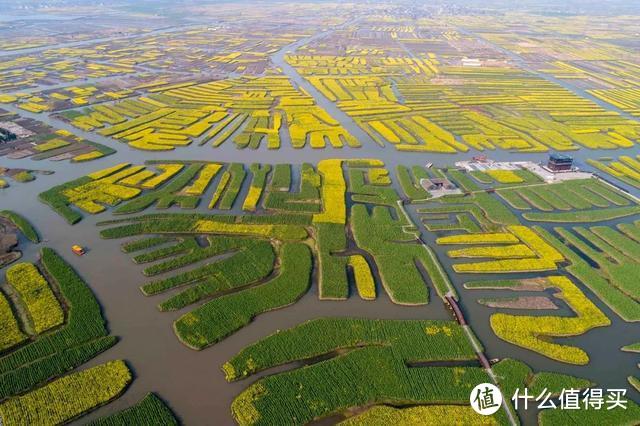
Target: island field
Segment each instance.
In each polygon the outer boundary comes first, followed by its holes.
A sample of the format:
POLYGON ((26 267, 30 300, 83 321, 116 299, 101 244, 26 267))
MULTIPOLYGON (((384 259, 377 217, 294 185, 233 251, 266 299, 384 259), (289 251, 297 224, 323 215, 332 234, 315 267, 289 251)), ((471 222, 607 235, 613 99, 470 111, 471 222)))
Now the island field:
POLYGON ((428 5, 412 2, 222 2, 120 1, 96 4, 81 0, 0 2, 7 14, 0 17, 0 424, 184 425, 384 425, 634 425, 640 423, 640 147, 640 10, 617 0, 601 6, 575 0, 559 6, 536 0, 516 6, 499 1, 454 1, 428 5), (495 415, 479 415, 470 405, 471 390, 483 382, 496 385, 505 397, 495 415), (560 409, 569 391, 577 394, 578 410, 560 409), (527 409, 511 396, 526 389, 533 397, 527 409), (622 393, 624 408, 612 406, 614 392, 622 393), (536 407, 541 394, 558 406, 536 407), (601 409, 592 403, 598 389, 603 391, 601 409))

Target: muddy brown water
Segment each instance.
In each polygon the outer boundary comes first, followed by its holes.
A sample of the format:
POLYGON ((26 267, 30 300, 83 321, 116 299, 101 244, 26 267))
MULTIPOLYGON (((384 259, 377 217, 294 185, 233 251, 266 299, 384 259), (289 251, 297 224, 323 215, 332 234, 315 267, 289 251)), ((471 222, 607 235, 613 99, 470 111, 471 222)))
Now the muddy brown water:
MULTIPOLYGON (((389 146, 381 148, 366 138, 361 149, 293 149, 285 138, 280 150, 267 150, 264 146, 256 150, 238 150, 229 142, 216 149, 195 144, 166 153, 143 152, 95 134, 83 132, 61 121, 3 105, 2 108, 43 121, 55 127, 69 130, 80 136, 116 148, 116 154, 92 162, 72 165, 66 162, 0 159, 0 165, 56 171, 52 176, 39 176, 33 183, 17 184, 0 192, 0 208, 13 210, 23 215, 35 225, 46 242, 36 245, 22 241, 23 261, 34 261, 41 246, 55 248, 86 280, 101 303, 111 333, 121 340, 113 347, 81 368, 116 359, 125 359, 135 373, 136 379, 122 397, 79 420, 78 424, 129 407, 151 391, 161 395, 185 424, 222 425, 233 424, 229 406, 233 398, 257 378, 279 370, 274 369, 237 383, 226 383, 220 366, 243 347, 278 330, 294 326, 306 320, 326 316, 410 319, 451 319, 431 288, 431 303, 421 307, 405 307, 394 305, 382 290, 375 302, 362 301, 355 294, 347 301, 318 301, 316 285, 298 302, 287 308, 261 315, 249 325, 214 346, 199 352, 187 348, 178 341, 172 330, 172 323, 182 312, 160 313, 155 305, 166 296, 144 297, 138 287, 147 280, 142 274, 143 265, 136 265, 120 249, 121 240, 101 240, 96 222, 112 218, 111 212, 93 216, 87 215, 76 226, 70 226, 47 206, 38 201, 37 194, 53 186, 121 162, 142 163, 146 160, 197 160, 302 164, 306 162, 315 163, 324 158, 374 158, 383 160, 392 172, 398 164, 419 165, 431 162, 436 166, 444 166, 480 154, 474 150, 459 154, 399 153, 389 146), (82 257, 71 255, 70 248, 74 243, 89 247, 88 253, 82 257)), ((556 362, 498 339, 489 328, 489 316, 498 310, 476 304, 478 298, 517 294, 512 292, 489 290, 465 290, 461 284, 470 280, 504 278, 509 276, 453 274, 444 248, 435 245, 435 235, 425 230, 413 205, 407 211, 422 233, 422 237, 435 251, 461 297, 461 305, 470 324, 486 349, 488 358, 510 357, 524 361, 536 371, 554 371, 588 378, 604 388, 629 388, 625 377, 638 374, 638 355, 619 351, 620 347, 640 340, 640 330, 637 325, 624 322, 583 285, 578 286, 612 321, 612 326, 592 330, 581 336, 556 340, 579 346, 588 352, 591 362, 586 366, 573 366, 556 362)), ((578 165, 588 169, 584 160, 601 156, 636 155, 639 148, 612 151, 582 150, 572 153, 578 165)), ((516 161, 526 160, 545 161, 548 154, 522 154, 497 151, 485 153, 495 160, 516 161)), ((274 56, 274 63, 282 67, 297 85, 308 88, 303 79, 286 68, 281 54, 274 56)), ((346 129, 356 135, 362 133, 351 120, 341 120, 346 129)), ((319 105, 336 114, 334 105, 321 97, 315 96, 319 105)), ((535 424, 535 412, 520 413, 525 424, 535 424)), ((561 303, 554 315, 570 315, 568 308, 561 303)), ((640 402, 639 393, 630 390, 629 396, 640 402)), ((247 178, 240 199, 250 184, 247 178)), ((282 54, 301 44, 284 48, 282 54)), ((198 209, 206 211, 206 201, 198 209)), ((519 310, 520 313, 543 314, 519 310)), ((639 191, 626 187, 637 195, 639 191)))
MULTIPOLYGON (((119 145, 120 152, 97 162, 74 165, 26 160, 10 161, 12 165, 37 168, 45 165, 57 173, 26 184, 16 184, 0 193, 0 207, 21 213, 38 228, 46 242, 36 245, 23 242, 24 261, 34 260, 41 245, 54 248, 72 264, 90 285, 101 304, 112 334, 120 338, 119 343, 82 368, 114 359, 126 359, 137 377, 122 397, 82 419, 78 423, 128 407, 138 401, 149 391, 157 392, 186 424, 233 424, 229 407, 234 397, 261 375, 236 383, 226 383, 220 366, 243 347, 279 329, 289 328, 306 320, 324 316, 349 316, 374 318, 445 319, 451 318, 432 288, 430 304, 422 307, 405 307, 394 305, 382 290, 375 302, 361 301, 355 294, 347 301, 318 301, 316 285, 297 303, 284 309, 261 315, 248 326, 216 345, 200 352, 191 350, 179 343, 172 330, 172 322, 183 312, 160 313, 155 305, 166 296, 144 297, 137 287, 148 280, 141 272, 145 265, 136 265, 120 249, 121 240, 101 240, 95 223, 113 217, 109 212, 94 216, 86 215, 82 221, 72 227, 48 207, 37 200, 37 194, 52 186, 122 161, 138 163, 152 156, 119 145), (77 243, 88 246, 88 254, 80 258, 70 254, 70 246, 77 243)), ((477 298, 516 294, 503 291, 483 290, 465 290, 461 284, 470 280, 498 278, 490 275, 454 275, 444 248, 434 245, 435 234, 428 232, 418 219, 415 205, 406 209, 422 233, 423 239, 433 248, 449 274, 462 300, 462 305, 469 322, 485 347, 489 358, 511 357, 524 361, 536 371, 553 371, 586 377, 606 388, 628 388, 626 377, 637 373, 638 355, 621 352, 620 347, 640 340, 637 325, 624 322, 580 283, 580 288, 612 321, 612 326, 593 330, 581 336, 557 340, 583 347, 592 359, 588 366, 574 366, 558 363, 536 353, 518 348, 495 337, 489 326, 489 316, 498 310, 476 304, 477 298)), ((414 154, 400 155, 391 149, 369 148, 342 150, 329 149, 319 150, 239 151, 230 145, 226 148, 190 147, 161 157, 177 159, 194 158, 216 161, 315 163, 321 158, 340 157, 382 158, 392 171, 397 164, 415 165, 429 161, 441 166, 472 155, 444 156, 414 154)), ((496 153, 493 158, 519 160, 524 157, 542 160, 545 156, 527 156, 496 153)), ((570 315, 568 308, 563 304, 555 314, 570 315)), ((534 424, 535 416, 524 416, 525 424, 534 424)), ((587 151, 581 151, 575 156, 585 158, 587 151)), ((249 182, 247 178, 242 191, 246 193, 249 182)), ((205 203, 197 210, 206 211, 205 203)), ((168 211, 182 211, 174 207, 168 211)), ((532 310, 531 315, 542 315, 532 310)), ((233 211, 240 212, 237 204, 233 211)), ((632 397, 638 401, 637 392, 632 397)))

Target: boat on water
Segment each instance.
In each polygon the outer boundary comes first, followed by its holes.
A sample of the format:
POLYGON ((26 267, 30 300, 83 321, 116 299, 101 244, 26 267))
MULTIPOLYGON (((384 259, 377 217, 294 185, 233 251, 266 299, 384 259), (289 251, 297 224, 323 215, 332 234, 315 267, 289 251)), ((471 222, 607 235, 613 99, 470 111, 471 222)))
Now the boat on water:
POLYGON ((71 249, 73 253, 79 256, 81 256, 85 254, 86 253, 85 249, 81 246, 77 245, 73 245, 71 249))

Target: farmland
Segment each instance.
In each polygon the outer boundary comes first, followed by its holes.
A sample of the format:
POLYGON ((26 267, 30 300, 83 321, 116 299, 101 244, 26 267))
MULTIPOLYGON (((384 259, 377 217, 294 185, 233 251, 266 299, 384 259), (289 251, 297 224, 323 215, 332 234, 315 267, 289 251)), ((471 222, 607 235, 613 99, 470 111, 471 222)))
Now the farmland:
MULTIPOLYGON (((513 202, 500 191, 521 191, 509 182, 496 182, 504 187, 492 194, 481 190, 482 181, 457 169, 438 168, 427 171, 415 167, 390 171, 382 161, 371 159, 326 159, 316 165, 252 164, 194 161, 147 162, 143 165, 122 163, 63 184, 42 194, 40 199, 70 223, 82 223, 88 215, 114 214, 111 219, 98 221, 100 238, 117 241, 122 251, 142 268, 139 284, 142 295, 156 298, 159 312, 181 311, 173 322, 173 332, 180 343, 199 351, 218 345, 274 311, 289 309, 315 288, 319 301, 347 301, 357 294, 362 300, 375 301, 384 293, 397 306, 431 305, 448 295, 462 300, 470 289, 544 292, 553 288, 554 296, 520 297, 519 307, 546 311, 570 308, 570 318, 558 312, 541 317, 499 312, 489 318, 493 333, 501 340, 565 364, 588 365, 589 353, 579 345, 561 344, 561 337, 587 335, 592 329, 609 327, 612 322, 575 283, 577 279, 626 321, 636 321, 632 266, 636 250, 636 223, 619 223, 616 229, 596 224, 590 228, 574 227, 574 233, 590 240, 587 246, 567 231, 575 220, 567 218, 551 233, 538 225, 522 225, 513 202), (416 175, 426 180, 444 175, 473 195, 452 194, 436 198, 416 184, 416 175), (464 297, 453 284, 451 276, 517 275, 545 273, 535 278, 497 281, 475 281, 465 286, 464 297), (430 227, 434 245, 425 244, 419 225, 454 220, 452 226, 430 227), (598 275, 583 270, 584 255, 600 264, 598 275), (101 193, 124 194, 112 200, 86 189, 110 187, 101 193), (452 259, 448 274, 437 251, 452 259), (593 244, 610 255, 603 257, 589 247, 593 244), (428 223, 414 222, 414 213, 428 223), (557 237, 569 241, 568 245, 559 243, 557 237), (312 274, 312 265, 317 265, 317 275, 312 274)), ((551 209, 573 215, 634 206, 633 198, 596 180, 571 180, 553 185, 553 192, 573 194, 573 205, 551 209)), ((285 386, 275 378, 253 385, 236 398, 231 407, 234 417, 240 424, 259 422, 258 415, 283 419, 293 413, 272 411, 267 398, 263 406, 252 395, 266 386, 270 394, 285 386)), ((235 380, 274 365, 293 362, 295 358, 261 362, 259 355, 243 355, 249 361, 231 361, 222 367, 229 380, 235 380)), ((294 409, 298 418, 313 418, 363 403, 355 398, 318 412, 304 404, 294 409)), ((482 305, 515 309, 513 299, 496 298, 482 305)), ((509 176, 521 176, 522 188, 535 189, 540 181, 524 173, 509 176)), ((344 368, 340 363, 366 362, 367 357, 384 357, 364 352, 353 360, 336 361, 337 372, 344 368)), ((315 373, 305 371, 299 378, 281 378, 313 382, 315 373)), ((311 352, 300 358, 319 357, 324 352, 311 352)), ((322 321, 318 333, 329 333, 322 321)), ((532 203, 528 210, 541 210, 532 203)), ((405 401, 409 396, 394 396, 405 401)), ((595 215, 594 222, 604 222, 595 215)))
POLYGON ((453 403, 464 398, 468 391, 469 383, 484 373, 478 368, 456 368, 421 367, 407 369, 402 360, 461 359, 473 356, 470 347, 464 345, 460 330, 453 324, 433 323, 414 324, 393 323, 382 321, 370 323, 353 319, 351 324, 329 319, 320 319, 268 337, 245 349, 225 367, 228 381, 236 379, 235 372, 240 370, 244 376, 257 370, 303 358, 310 358, 339 347, 348 347, 355 340, 360 340, 362 347, 322 363, 313 364, 308 368, 266 378, 251 386, 234 401, 232 409, 235 418, 242 424, 289 418, 293 414, 302 425, 312 418, 321 417, 336 410, 361 405, 364 401, 391 400, 401 400, 426 403, 432 401, 453 403), (352 371, 360 371, 363 377, 355 382, 365 385, 347 394, 338 391, 340 384, 323 381, 321 377, 340 376, 338 372, 345 369, 352 371), (315 332, 332 334, 331 347, 303 347, 301 340, 315 332), (374 360, 383 374, 370 375, 366 370, 356 367, 374 360), (268 404, 271 398, 286 401, 293 413, 283 413, 273 404, 268 404), (403 343, 403 338, 411 327, 415 330, 411 335, 419 340, 403 343), (320 403, 312 395, 322 389, 327 399, 320 403), (301 381, 309 383, 308 390, 296 389, 292 384, 301 381), (456 376, 456 385, 443 390, 444 383, 456 376), (424 380, 422 395, 417 386, 410 384, 414 381, 424 380), (377 346, 392 335, 394 344, 377 346), (292 352, 284 350, 287 346, 301 348, 292 352), (246 359, 252 359, 252 367, 247 371, 246 359), (459 341, 455 345, 447 344, 446 340, 459 341), (393 350, 394 345, 399 345, 398 350, 393 350))
POLYGON ((159 187, 145 184, 153 175, 145 175, 147 180, 126 183, 133 175, 146 173, 145 166, 121 165, 66 184, 40 198, 66 218, 82 219, 85 213, 100 214, 105 204, 88 211, 68 195, 88 191, 79 189, 98 181, 137 190, 140 194, 125 202, 111 203, 120 214, 138 212, 155 204, 159 208, 168 208, 175 204, 188 211, 201 204, 212 213, 154 213, 102 222, 101 237, 108 239, 134 237, 138 240, 123 243, 123 250, 133 254, 135 264, 154 263, 144 268, 143 274, 151 277, 170 272, 174 276, 157 279, 140 286, 145 295, 156 295, 175 289, 181 290, 157 306, 163 311, 180 309, 197 302, 210 301, 178 319, 174 325, 177 336, 190 347, 201 349, 213 344, 247 324, 255 315, 293 303, 308 291, 311 283, 311 254, 304 242, 311 244, 319 265, 318 286, 320 300, 345 300, 350 297, 348 273, 352 269, 361 298, 372 300, 377 296, 376 282, 372 274, 372 263, 380 273, 380 283, 393 302, 402 305, 428 304, 430 291, 420 271, 424 267, 437 294, 442 295, 452 290, 448 278, 428 247, 422 244, 389 179, 378 179, 389 174, 382 162, 367 160, 323 160, 314 171, 312 166, 300 168, 302 175, 321 179, 321 190, 310 190, 303 179, 298 192, 281 192, 282 169, 254 163, 247 171, 241 164, 173 163, 182 169, 159 187), (209 171, 213 165, 224 171, 217 184, 224 186, 221 195, 218 188, 208 188, 214 198, 223 197, 220 203, 200 202, 204 195, 201 190, 184 196, 202 179, 210 180, 209 171), (233 214, 228 211, 246 211, 247 199, 257 209, 267 211, 267 215, 233 214), (285 205, 289 202, 305 207, 298 199, 310 207, 288 212, 285 205), (238 178, 233 187, 225 183, 224 172, 238 178), (372 226, 383 227, 388 232, 376 236, 369 230, 372 226), (402 261, 391 253, 401 250, 412 262, 402 261), (179 270, 206 259, 210 262, 183 272, 179 270), (346 204, 347 188, 355 204, 349 209, 346 204), (363 207, 374 204, 374 213, 370 216, 363 207), (358 245, 360 250, 347 252, 347 245, 358 245), (206 245, 198 244, 193 237, 206 238, 206 245), (348 237, 344 226, 350 226, 354 238, 348 237), (260 196, 254 197, 252 188, 258 188, 260 196), (213 322, 218 324, 217 331, 208 327, 213 322), (286 292, 281 288, 286 281, 288 285, 286 292), (241 191, 244 181, 248 192, 241 191), (272 201, 278 195, 280 202, 272 201))
POLYGON ((9 299, 2 298, 3 332, 1 365, 2 385, 0 392, 0 413, 3 419, 16 424, 41 424, 53 420, 58 423, 63 423, 92 411, 118 397, 134 378, 124 361, 112 361, 83 371, 67 374, 117 343, 117 337, 109 335, 97 301, 88 286, 64 260, 53 249, 43 248, 41 254, 41 260, 38 266, 28 263, 17 264, 6 271, 9 299), (54 291, 63 298, 64 305, 59 304, 54 291), (49 283, 43 276, 49 277, 49 283))
POLYGON ((94 160, 114 153, 115 151, 107 146, 83 139, 69 131, 64 129, 57 129, 33 119, 21 117, 17 114, 5 111, 0 108, 0 130, 14 136, 0 146, 0 156, 6 156, 12 159, 32 158, 36 160, 48 159, 54 161, 68 160, 72 162, 82 162, 94 160))
POLYGON ((0 229, 2 237, 0 241, 0 267, 6 266, 19 259, 22 255, 20 240, 21 234, 28 240, 34 243, 40 242, 40 237, 38 233, 31 223, 24 217, 12 211, 4 210, 0 212, 0 229))
POLYGON ((0 2, 0 324, 0 424, 175 425, 433 424, 490 425, 638 424, 638 352, 640 228, 640 11, 634 3, 612 0, 603 8, 577 0, 551 6, 540 0, 514 4, 497 1, 391 2, 179 2, 122 0, 92 4, 82 0, 0 2), (505 399, 493 416, 481 416, 469 406, 471 390, 483 383, 498 385, 505 399), (602 410, 594 409, 589 393, 623 388, 628 409, 609 410, 606 392, 602 410), (546 392, 556 404, 573 388, 580 410, 534 408, 546 392), (511 398, 518 389, 532 395, 528 410, 511 398))
POLYGON ((216 148, 225 143, 233 143, 239 148, 258 149, 263 141, 269 149, 277 149, 281 147, 280 130, 284 122, 288 130, 292 148, 301 148, 308 144, 313 148, 325 148, 327 139, 330 147, 339 148, 344 146, 359 147, 359 142, 322 109, 316 106, 312 98, 296 90, 287 79, 279 76, 256 78, 245 77, 241 79, 209 82, 198 84, 185 84, 162 91, 160 87, 153 90, 156 95, 123 101, 112 106, 101 105, 62 116, 75 126, 84 130, 98 130, 99 134, 121 140, 136 148, 147 150, 168 150, 196 142, 200 145, 210 144, 216 148))
POLYGON ((560 290, 562 299, 575 311, 577 318, 565 319, 546 317, 539 317, 511 316, 503 314, 497 314, 491 317, 491 326, 498 336, 504 339, 539 352, 551 358, 569 363, 584 364, 588 363, 588 357, 584 352, 571 347, 555 345, 542 340, 540 336, 552 336, 556 333, 563 336, 582 333, 594 327, 610 325, 610 321, 592 304, 586 299, 568 279, 559 277, 548 277, 545 286, 554 286, 560 290))
MULTIPOLYGON (((447 25, 422 18, 399 37, 394 27, 379 24, 397 18, 372 16, 359 22, 356 33, 350 25, 339 26, 329 35, 284 55, 282 65, 274 58, 281 48, 312 35, 311 28, 288 23, 289 28, 277 29, 262 20, 258 30, 249 33, 234 22, 222 31, 203 27, 140 36, 133 47, 120 40, 78 48, 51 49, 32 55, 20 55, 18 48, 4 67, 0 76, 1 102, 36 116, 45 114, 81 130, 106 136, 142 150, 159 151, 171 150, 193 144, 216 147, 232 145, 239 149, 278 149, 286 144, 296 148, 359 148, 363 143, 330 111, 339 110, 358 126, 357 135, 366 135, 367 142, 407 153, 462 153, 472 150, 502 150, 532 152, 630 148, 640 137, 640 127, 635 121, 538 74, 522 69, 497 48, 478 59, 481 66, 466 63, 484 45, 474 36, 450 30, 447 25), (297 76, 284 72, 283 67, 291 67, 297 76), (173 67, 179 67, 180 73, 172 74, 173 67), (47 84, 61 86, 49 90, 47 84), (301 87, 298 75, 306 81, 301 87)), ((629 102, 636 92, 593 90, 593 96, 624 112, 635 113, 629 102)), ((79 154, 77 162, 99 157, 100 149, 79 154)), ((576 73, 579 67, 555 62, 548 65, 576 73)), ((320 12, 319 25, 333 21, 329 10, 320 12)), ((554 77, 566 77, 552 70, 544 70, 554 77)))

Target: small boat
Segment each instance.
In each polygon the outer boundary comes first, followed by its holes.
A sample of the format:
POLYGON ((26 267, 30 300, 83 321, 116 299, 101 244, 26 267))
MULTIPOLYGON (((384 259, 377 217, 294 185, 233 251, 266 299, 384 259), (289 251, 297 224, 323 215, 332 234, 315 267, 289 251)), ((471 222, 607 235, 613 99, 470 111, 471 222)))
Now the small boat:
POLYGON ((73 245, 71 249, 73 253, 79 256, 81 256, 85 254, 86 253, 85 249, 81 246, 77 245, 73 245))
POLYGON ((432 162, 429 162, 425 164, 425 168, 429 169, 430 168, 434 165, 433 164, 432 162))

